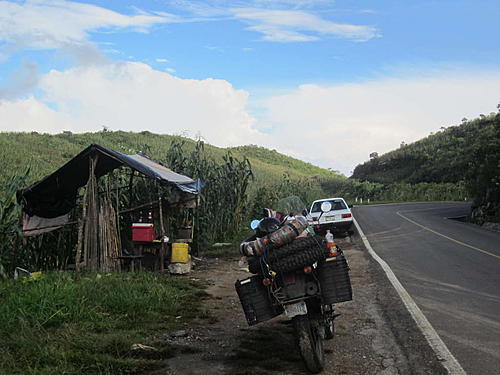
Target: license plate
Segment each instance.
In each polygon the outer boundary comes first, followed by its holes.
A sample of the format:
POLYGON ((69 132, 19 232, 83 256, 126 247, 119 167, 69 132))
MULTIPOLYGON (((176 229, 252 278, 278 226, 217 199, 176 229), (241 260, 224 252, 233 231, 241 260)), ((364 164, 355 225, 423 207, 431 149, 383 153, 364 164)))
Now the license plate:
POLYGON ((284 307, 285 311, 285 315, 289 318, 291 318, 298 315, 303 315, 307 314, 307 307, 305 302, 303 301, 299 301, 301 302, 285 305, 284 307))

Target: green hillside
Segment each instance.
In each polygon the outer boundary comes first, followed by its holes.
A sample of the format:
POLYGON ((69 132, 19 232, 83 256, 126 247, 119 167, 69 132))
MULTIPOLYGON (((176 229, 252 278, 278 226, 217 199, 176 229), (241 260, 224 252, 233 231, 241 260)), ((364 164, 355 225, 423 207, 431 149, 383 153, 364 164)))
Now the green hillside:
MULTIPOLYGON (((94 133, 73 134, 69 132, 53 135, 35 133, 0 133, 0 157, 3 162, 3 166, 0 175, 0 184, 10 177, 31 166, 30 181, 34 181, 54 171, 90 144, 96 143, 127 154, 142 152, 159 161, 165 161, 166 152, 173 140, 181 138, 177 136, 154 134, 146 131, 137 133, 118 131, 113 132, 103 131, 94 133)), ((239 158, 246 157, 250 160, 257 183, 271 182, 281 179, 284 173, 289 174, 294 179, 317 176, 329 178, 345 178, 340 175, 313 165, 258 146, 244 146, 224 149, 209 145, 204 148, 213 157, 218 160, 222 160, 222 156, 229 150, 235 156, 239 158)), ((194 151, 195 143, 192 139, 185 139, 185 153, 194 151)))
POLYGON ((456 182, 463 181, 473 159, 485 157, 484 152, 484 146, 498 138, 499 116, 488 116, 444 129, 436 133, 411 144, 405 145, 396 150, 389 152, 357 166, 354 171, 352 177, 358 180, 385 183, 393 183, 402 182, 409 183, 432 182, 456 182))
POLYGON ((500 219, 500 114, 492 114, 470 121, 464 120, 461 125, 449 127, 414 143, 407 145, 378 157, 374 157, 369 161, 356 167, 351 178, 369 182, 386 184, 405 183, 413 184, 422 183, 463 183, 466 187, 468 196, 473 198, 476 206, 482 211, 481 215, 490 217, 496 220, 500 219))

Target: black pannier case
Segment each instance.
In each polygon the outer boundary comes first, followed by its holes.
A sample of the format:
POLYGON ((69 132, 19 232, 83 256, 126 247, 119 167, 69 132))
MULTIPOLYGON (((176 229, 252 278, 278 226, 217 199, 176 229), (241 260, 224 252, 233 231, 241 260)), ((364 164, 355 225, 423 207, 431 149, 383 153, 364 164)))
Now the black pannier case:
POLYGON ((249 326, 266 321, 280 314, 281 312, 278 306, 274 306, 273 304, 267 288, 262 283, 262 279, 258 275, 242 280, 236 281, 235 286, 237 292, 249 326))
POLYGON ((336 257, 328 258, 319 264, 318 271, 323 304, 331 304, 348 301, 352 300, 352 289, 348 271, 350 270, 346 259, 342 254, 336 257))

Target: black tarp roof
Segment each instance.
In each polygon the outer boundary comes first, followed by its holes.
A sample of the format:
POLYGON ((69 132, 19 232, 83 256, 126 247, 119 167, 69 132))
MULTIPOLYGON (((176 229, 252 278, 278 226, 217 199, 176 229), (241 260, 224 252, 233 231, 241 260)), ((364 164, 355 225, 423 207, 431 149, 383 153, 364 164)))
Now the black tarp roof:
POLYGON ((86 184, 89 178, 89 163, 91 158, 98 156, 95 172, 97 178, 102 176, 121 166, 127 166, 150 178, 172 184, 181 190, 193 194, 197 194, 199 189, 199 182, 177 173, 158 163, 141 155, 127 155, 96 144, 92 144, 52 174, 25 188, 17 191, 17 200, 23 207, 23 211, 30 216, 38 216, 46 218, 53 218, 66 214, 75 206, 78 189, 86 184))

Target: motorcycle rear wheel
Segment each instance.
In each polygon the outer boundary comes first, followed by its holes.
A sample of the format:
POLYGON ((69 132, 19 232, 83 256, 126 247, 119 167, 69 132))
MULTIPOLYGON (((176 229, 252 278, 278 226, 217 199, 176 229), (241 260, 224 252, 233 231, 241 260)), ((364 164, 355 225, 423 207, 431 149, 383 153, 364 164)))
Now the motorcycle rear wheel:
POLYGON ((334 338, 335 334, 334 322, 332 321, 329 321, 325 322, 324 326, 325 336, 324 334, 325 340, 330 340, 334 338))
POLYGON ((322 371, 324 367, 324 349, 322 336, 319 331, 320 325, 312 323, 307 315, 294 316, 293 321, 296 342, 301 356, 307 369, 312 373, 318 373, 322 371))

